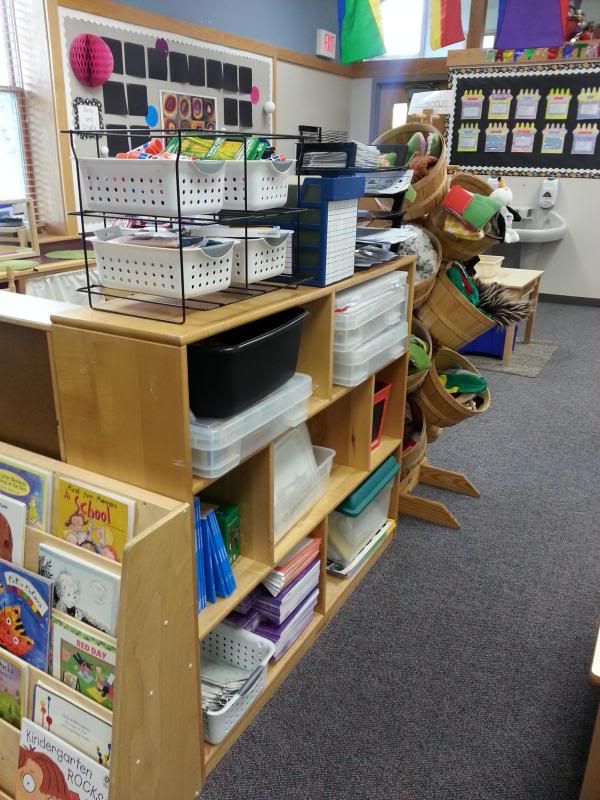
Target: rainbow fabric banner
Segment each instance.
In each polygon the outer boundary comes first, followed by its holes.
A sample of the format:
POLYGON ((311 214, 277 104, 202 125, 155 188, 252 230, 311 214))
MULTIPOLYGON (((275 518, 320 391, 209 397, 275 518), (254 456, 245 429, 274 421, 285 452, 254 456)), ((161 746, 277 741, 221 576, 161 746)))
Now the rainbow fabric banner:
POLYGON ((466 38, 463 29, 461 15, 461 0, 431 0, 430 31, 430 45, 432 50, 437 50, 462 41, 466 38))
POLYGON ((338 0, 338 9, 341 61, 346 64, 382 55, 385 51, 380 4, 380 0, 338 0))

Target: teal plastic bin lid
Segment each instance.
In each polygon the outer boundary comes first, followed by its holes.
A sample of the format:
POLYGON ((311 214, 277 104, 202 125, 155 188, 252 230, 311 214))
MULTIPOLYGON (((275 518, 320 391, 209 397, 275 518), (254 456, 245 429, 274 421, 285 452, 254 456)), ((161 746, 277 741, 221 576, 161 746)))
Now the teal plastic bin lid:
POLYGON ((364 510, 396 475, 400 469, 400 465, 394 456, 390 456, 381 465, 378 469, 373 472, 353 493, 348 496, 344 502, 337 507, 336 511, 350 517, 355 517, 361 514, 364 510))

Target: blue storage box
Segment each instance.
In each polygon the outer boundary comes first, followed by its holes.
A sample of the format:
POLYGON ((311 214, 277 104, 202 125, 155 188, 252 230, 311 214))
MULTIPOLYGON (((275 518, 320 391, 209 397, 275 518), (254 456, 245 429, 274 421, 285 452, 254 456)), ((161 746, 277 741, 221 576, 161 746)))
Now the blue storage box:
MULTIPOLYGON (((363 196, 365 189, 365 178, 361 176, 340 176, 332 177, 306 176, 301 179, 298 198, 298 184, 290 181, 287 206, 310 209, 298 216, 297 240, 293 242, 291 261, 285 273, 291 274, 293 263, 294 273, 309 278, 302 283, 314 286, 326 286, 349 277, 354 273, 354 261, 358 200, 363 196)), ((290 229, 290 215, 279 220, 281 227, 290 229)))
MULTIPOLYGON (((459 350, 460 354, 466 354, 470 353, 499 358, 503 357, 506 334, 505 329, 497 326, 482 334, 459 350)), ((513 343, 513 352, 516 342, 517 329, 515 333, 515 339, 513 343)))

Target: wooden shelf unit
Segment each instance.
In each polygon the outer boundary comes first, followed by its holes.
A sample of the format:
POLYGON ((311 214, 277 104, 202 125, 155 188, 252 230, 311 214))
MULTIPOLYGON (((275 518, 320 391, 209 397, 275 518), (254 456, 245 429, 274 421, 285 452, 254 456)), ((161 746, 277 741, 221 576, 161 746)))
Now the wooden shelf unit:
MULTIPOLYGON (((90 484, 135 500, 136 506, 134 537, 127 543, 122 565, 113 563, 57 538, 38 528, 26 527, 24 567, 37 572, 40 543, 44 541, 122 576, 117 628, 117 661, 114 711, 108 711, 44 672, 31 668, 26 715, 31 716, 34 684, 41 680, 113 724, 110 798, 151 797, 168 796, 171 787, 178 787, 177 796, 190 797, 202 786, 202 767, 197 758, 203 735, 197 725, 200 708, 198 679, 199 661, 196 619, 192 606, 180 603, 180 594, 187 593, 192 597, 195 590, 195 570, 189 556, 193 543, 189 506, 113 479, 0 442, 0 454, 49 470, 55 476, 90 484), (179 748, 175 742, 182 725, 188 729, 185 742, 179 748), (151 701, 150 696, 160 698, 160 703, 151 701)), ((14 795, 20 732, 0 719, 0 798, 14 795)))
MULTIPOLYGON (((305 535, 322 538, 320 597, 313 622, 287 654, 269 668, 268 686, 256 704, 218 747, 204 743, 193 754, 191 745, 177 758, 184 771, 194 764, 203 781, 279 686, 391 541, 390 536, 351 580, 339 581, 326 575, 327 516, 390 455, 401 456, 408 353, 355 388, 333 385, 333 345, 335 293, 398 269, 407 272, 408 291, 407 314, 410 328, 414 277, 414 258, 401 258, 329 287, 283 289, 208 312, 191 312, 183 326, 85 309, 53 316, 52 337, 65 459, 191 505, 195 494, 212 501, 227 500, 241 505, 241 559, 233 566, 238 588, 234 595, 196 613, 195 587, 185 598, 179 587, 170 590, 194 617, 197 658, 201 641, 266 575, 305 535), (325 495, 277 542, 274 535, 274 511, 273 442, 218 479, 207 479, 193 474, 189 430, 187 346, 212 335, 295 306, 311 311, 302 332, 298 369, 314 379, 308 422, 313 444, 337 450, 325 495), (379 377, 392 383, 390 403, 380 446, 371 452, 374 383, 379 377)), ((157 750, 164 742, 171 757, 185 727, 181 723, 171 733, 160 723, 146 730, 157 750)), ((149 800, 162 796, 158 788, 165 786, 163 775, 153 774, 149 800)), ((397 518, 399 477, 395 482, 388 516, 397 518)), ((148 698, 140 687, 133 688, 132 704, 148 705, 148 698)), ((120 300, 107 304, 117 310, 139 310, 139 305, 120 300)), ((110 800, 129 800, 130 795, 112 787, 110 800)), ((193 521, 190 516, 188 561, 191 565, 193 521)), ((187 799, 190 793, 174 790, 178 782, 173 781, 169 793, 187 799)), ((202 715, 193 722, 202 739, 202 715)), ((155 657, 159 662, 163 655, 160 640, 155 657)), ((158 709, 168 700, 168 695, 155 701, 158 709)), ((159 553, 149 569, 162 565, 159 553)), ((144 607, 136 604, 141 623, 144 607)))

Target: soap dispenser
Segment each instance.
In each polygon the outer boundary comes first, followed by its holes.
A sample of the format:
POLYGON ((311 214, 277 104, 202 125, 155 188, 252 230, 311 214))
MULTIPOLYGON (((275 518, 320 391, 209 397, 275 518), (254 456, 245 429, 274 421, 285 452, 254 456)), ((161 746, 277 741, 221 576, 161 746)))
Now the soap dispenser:
POLYGON ((556 204, 559 188, 559 182, 558 178, 552 177, 544 178, 540 192, 539 199, 539 206, 544 209, 551 209, 556 204))

